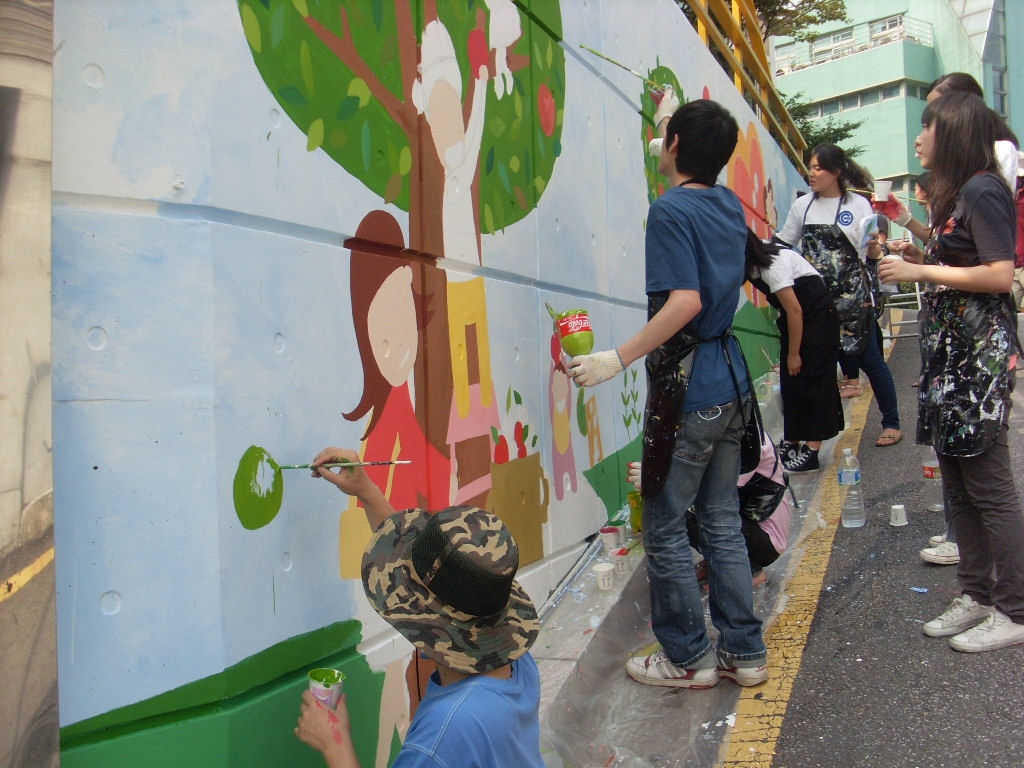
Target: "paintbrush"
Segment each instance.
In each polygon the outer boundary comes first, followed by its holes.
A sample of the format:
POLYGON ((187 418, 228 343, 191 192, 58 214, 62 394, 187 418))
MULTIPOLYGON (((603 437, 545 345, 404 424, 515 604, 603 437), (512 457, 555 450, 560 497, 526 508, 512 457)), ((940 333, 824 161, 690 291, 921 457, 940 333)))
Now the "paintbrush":
MULTIPOLYGON (((381 465, 401 465, 412 464, 411 460, 396 460, 394 461, 347 461, 326 463, 319 466, 328 468, 341 467, 374 466, 381 465)), ((278 469, 311 469, 315 466, 311 464, 301 464, 297 465, 280 465, 278 469)))

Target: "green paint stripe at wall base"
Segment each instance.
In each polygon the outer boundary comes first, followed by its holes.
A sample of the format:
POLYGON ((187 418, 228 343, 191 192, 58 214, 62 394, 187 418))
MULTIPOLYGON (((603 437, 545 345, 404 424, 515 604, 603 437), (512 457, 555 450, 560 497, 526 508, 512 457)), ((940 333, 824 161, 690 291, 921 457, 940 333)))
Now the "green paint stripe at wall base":
POLYGON ((308 687, 306 670, 321 666, 336 667, 346 674, 345 690, 349 700, 353 733, 361 764, 373 765, 384 672, 372 673, 364 657, 354 650, 361 637, 361 623, 349 620, 283 642, 242 661, 218 675, 195 682, 153 698, 66 727, 61 730, 63 768, 98 768, 184 766, 322 766, 322 757, 295 738, 293 731, 298 717, 302 691, 308 687), (232 690, 231 695, 214 695, 232 690))
POLYGON ((772 364, 778 363, 780 350, 778 327, 775 323, 776 311, 768 307, 756 307, 750 303, 745 303, 737 312, 734 319, 734 330, 750 369, 752 378, 756 380, 769 371, 772 364))
POLYGON ((641 460, 642 434, 638 435, 618 451, 608 455, 592 467, 583 471, 584 476, 604 505, 606 514, 609 520, 626 503, 627 493, 635 488, 626 480, 628 462, 641 460))

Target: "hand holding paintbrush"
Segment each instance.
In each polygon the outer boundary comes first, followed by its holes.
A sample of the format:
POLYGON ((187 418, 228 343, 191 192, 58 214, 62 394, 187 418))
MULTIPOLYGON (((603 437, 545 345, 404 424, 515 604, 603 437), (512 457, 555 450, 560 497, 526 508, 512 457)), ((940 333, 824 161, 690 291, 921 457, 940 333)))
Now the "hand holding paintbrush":
POLYGON ((371 530, 375 530, 384 520, 396 511, 381 491, 368 476, 362 466, 369 464, 389 464, 410 462, 361 462, 357 453, 351 449, 328 447, 319 452, 310 466, 312 476, 325 479, 347 495, 355 496, 362 502, 371 530))

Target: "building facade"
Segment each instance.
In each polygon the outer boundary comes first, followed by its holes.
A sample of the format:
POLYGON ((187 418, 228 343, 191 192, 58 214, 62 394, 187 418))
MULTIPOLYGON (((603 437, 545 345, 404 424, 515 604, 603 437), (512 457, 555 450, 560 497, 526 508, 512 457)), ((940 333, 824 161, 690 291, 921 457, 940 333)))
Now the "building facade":
POLYGON ((920 128, 928 85, 944 73, 960 71, 972 74, 983 86, 987 103, 1003 115, 1018 136, 1024 128, 1024 98, 1021 94, 1024 65, 1021 49, 1024 9, 1021 3, 1007 3, 1003 0, 907 0, 896 6, 886 0, 845 0, 849 20, 826 25, 808 42, 779 37, 775 42, 773 67, 779 91, 813 105, 819 118, 862 122, 847 146, 863 148, 856 158, 875 178, 892 179, 895 194, 909 196, 915 179, 922 171, 912 146, 920 128))

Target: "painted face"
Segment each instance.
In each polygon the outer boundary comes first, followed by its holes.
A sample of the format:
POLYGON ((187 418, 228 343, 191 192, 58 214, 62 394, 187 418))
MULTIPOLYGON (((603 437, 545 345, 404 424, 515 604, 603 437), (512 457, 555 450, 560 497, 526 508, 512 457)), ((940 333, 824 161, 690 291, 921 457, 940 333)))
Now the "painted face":
POLYGON ((838 182, 839 174, 828 170, 819 165, 817 155, 813 155, 810 164, 808 171, 808 179, 811 190, 823 197, 839 197, 840 191, 838 182))
POLYGON ((931 168, 934 160, 935 140, 935 134, 934 123, 921 127, 923 128, 915 141, 915 152, 923 168, 931 168))
POLYGON ((384 281, 372 300, 368 311, 367 324, 372 351, 380 372, 392 386, 399 386, 407 380, 415 364, 418 335, 414 298, 412 288, 412 269, 405 265, 391 273, 384 281))

